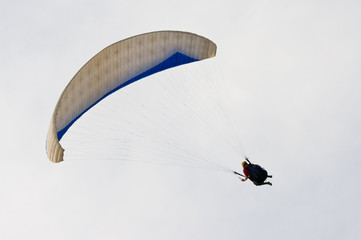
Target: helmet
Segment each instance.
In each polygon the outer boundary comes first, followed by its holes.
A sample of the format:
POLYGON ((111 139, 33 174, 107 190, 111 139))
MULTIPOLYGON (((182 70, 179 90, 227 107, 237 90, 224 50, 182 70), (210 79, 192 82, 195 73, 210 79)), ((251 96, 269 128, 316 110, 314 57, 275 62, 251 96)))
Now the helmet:
POLYGON ((245 161, 243 161, 241 165, 242 165, 243 169, 245 166, 245 165, 249 164, 245 161))

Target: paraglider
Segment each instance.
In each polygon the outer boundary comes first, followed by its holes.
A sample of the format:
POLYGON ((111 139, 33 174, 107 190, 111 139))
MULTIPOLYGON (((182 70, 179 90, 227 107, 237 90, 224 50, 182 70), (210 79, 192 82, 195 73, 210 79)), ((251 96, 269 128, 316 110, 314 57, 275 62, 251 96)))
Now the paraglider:
MULTIPOLYGON (((75 75, 63 91, 56 105, 51 119, 46 141, 47 156, 52 162, 57 163, 64 160, 64 150, 60 142, 71 126, 89 110, 110 95, 137 81, 164 70, 178 66, 211 58, 216 55, 217 47, 211 40, 193 33, 174 31, 158 31, 139 35, 122 40, 107 47, 98 53, 83 66, 75 75)), ((182 152, 181 156, 178 152, 176 156, 196 165, 208 167, 235 174, 244 177, 243 182, 249 178, 255 185, 273 185, 269 182, 264 181, 271 176, 261 166, 251 163, 246 157, 246 161, 242 163, 244 175, 225 167, 209 158, 208 154, 203 154, 197 150, 187 148, 192 144, 181 145, 166 141, 167 146, 182 152)), ((225 110, 220 102, 216 100, 214 106, 219 107, 221 113, 225 114, 225 110)), ((225 127, 233 124, 225 116, 225 127)), ((228 145, 238 145, 230 140, 227 135, 228 145)), ((207 122, 200 119, 201 113, 195 117, 202 123, 207 122)), ((182 104, 194 112, 188 105, 182 104)), ((209 84, 208 77, 205 81, 209 84)), ((208 136, 210 131, 205 131, 208 136)), ((219 139, 219 134, 214 133, 219 139)))
POLYGON ((247 157, 244 159, 247 160, 242 162, 243 171, 244 175, 234 171, 234 174, 244 177, 244 178, 240 180, 245 181, 249 179, 257 186, 265 185, 269 185, 272 186, 272 182, 266 182, 264 181, 268 178, 272 178, 272 175, 268 175, 267 171, 259 165, 251 163, 247 157))

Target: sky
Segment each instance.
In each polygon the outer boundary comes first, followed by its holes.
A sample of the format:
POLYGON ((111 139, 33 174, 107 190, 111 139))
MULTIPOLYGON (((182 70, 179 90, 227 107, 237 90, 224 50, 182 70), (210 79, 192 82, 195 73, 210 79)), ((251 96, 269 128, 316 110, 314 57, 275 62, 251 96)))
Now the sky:
MULTIPOLYGON (((241 0, 203 1, 112 1, 65 1, 12 1, 0 0, 0 7, 0 106, 2 113, 0 128, 1 153, 0 166, 0 239, 181 239, 361 239, 361 174, 361 141, 360 80, 361 53, 359 24, 361 20, 361 3, 357 1, 245 1, 241 0), (197 65, 189 65, 158 77, 165 80, 171 76, 180 79, 189 72, 200 74, 205 78, 212 69, 217 68, 216 78, 226 93, 221 91, 228 114, 239 131, 246 154, 254 161, 265 167, 273 176, 273 186, 256 187, 249 181, 242 183, 235 175, 222 171, 211 171, 175 165, 136 163, 140 156, 131 156, 129 161, 71 160, 54 165, 47 158, 45 148, 46 135, 53 110, 62 91, 74 75, 88 60, 105 47, 122 39, 139 34, 159 30, 179 30, 197 33, 214 41, 218 46, 216 59, 197 65)), ((226 144, 209 147, 209 153, 225 153, 217 159, 220 163, 240 169, 241 157, 237 159, 226 151, 226 144)), ((158 76, 152 76, 149 82, 129 87, 129 95, 133 97, 150 89, 158 96, 164 94, 154 83, 158 76)), ((146 155, 148 142, 138 139, 132 146, 141 148, 146 155)), ((123 110, 133 114, 142 108, 133 105, 123 106, 123 110)), ((188 138, 202 140, 204 136, 195 133, 188 138)), ((171 121, 164 121, 164 130, 174 126, 171 121)), ((149 154, 144 161, 153 161, 158 155, 149 154)), ((186 125, 178 130, 184 134, 186 125)))

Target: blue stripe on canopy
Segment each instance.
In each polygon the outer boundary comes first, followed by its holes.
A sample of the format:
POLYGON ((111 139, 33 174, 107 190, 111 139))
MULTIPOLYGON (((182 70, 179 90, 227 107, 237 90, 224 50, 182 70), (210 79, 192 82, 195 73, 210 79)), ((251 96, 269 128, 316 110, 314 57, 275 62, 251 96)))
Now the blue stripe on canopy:
POLYGON ((77 116, 66 126, 61 130, 57 132, 57 135, 59 142, 61 139, 68 130, 74 123, 76 121, 86 112, 102 100, 111 94, 128 85, 134 82, 151 75, 164 70, 181 65, 193 62, 198 61, 198 59, 195 59, 178 52, 177 52, 170 57, 159 64, 148 70, 130 79, 122 84, 116 88, 107 93, 77 116))

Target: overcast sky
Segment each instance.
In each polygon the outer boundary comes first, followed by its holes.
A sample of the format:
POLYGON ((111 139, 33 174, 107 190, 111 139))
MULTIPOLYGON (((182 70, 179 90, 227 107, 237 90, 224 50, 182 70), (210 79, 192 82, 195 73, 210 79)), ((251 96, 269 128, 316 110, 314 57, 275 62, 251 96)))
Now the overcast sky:
MULTIPOLYGON (((361 162, 361 113, 360 109, 361 45, 361 1, 250 1, 237 0, 205 1, 117 1, 113 0, 95 1, 1 0, 0 5, 0 105, 2 113, 1 121, 0 198, 0 239, 226 239, 361 239, 361 162), (228 95, 224 99, 229 115, 236 124, 248 155, 274 175, 273 186, 256 187, 249 181, 244 183, 230 173, 156 164, 133 164, 129 161, 65 161, 56 165, 46 158, 45 141, 50 119, 59 96, 72 77, 91 57, 110 44, 134 35, 157 30, 179 30, 193 32, 213 40, 218 46, 217 57, 199 68, 207 71, 215 67, 227 84, 228 95)), ((230 159, 228 154, 220 161, 227 165, 238 166, 243 159, 230 159)), ((209 152, 226 152, 222 146, 209 152)), ((190 71, 201 72, 190 67, 190 71)), ((196 135, 190 139, 203 137, 196 135)))

